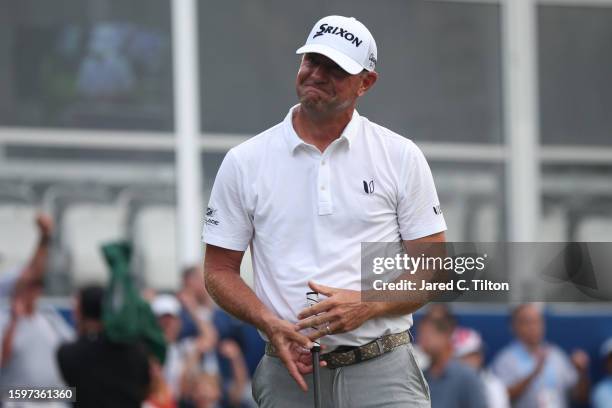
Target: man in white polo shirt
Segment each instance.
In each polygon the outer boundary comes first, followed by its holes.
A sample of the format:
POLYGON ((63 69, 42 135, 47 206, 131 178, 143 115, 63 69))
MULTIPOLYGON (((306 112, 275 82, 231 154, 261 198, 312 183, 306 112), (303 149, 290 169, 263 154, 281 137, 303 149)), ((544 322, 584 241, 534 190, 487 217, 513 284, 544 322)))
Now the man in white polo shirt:
POLYGON ((309 353, 313 340, 320 338, 327 367, 321 370, 322 400, 326 407, 430 406, 428 387, 414 359, 407 331, 412 325, 411 313, 423 305, 416 302, 360 302, 361 272, 360 260, 361 242, 403 242, 407 247, 422 242, 443 242, 446 227, 429 167, 421 151, 409 140, 360 116, 355 109, 357 102, 377 81, 377 50, 375 41, 368 29, 354 18, 327 16, 316 23, 303 46, 296 51, 303 55, 295 83, 299 104, 291 108, 284 121, 229 151, 218 172, 206 213, 203 240, 206 244, 205 273, 207 289, 219 305, 236 316, 256 326, 268 344, 253 380, 253 394, 260 407, 308 407, 312 405, 309 353), (239 268, 244 252, 250 244, 254 274, 254 291, 239 277, 239 268), (306 291, 318 291, 324 300, 314 307, 305 308, 306 291), (313 332, 306 329, 312 326, 320 328, 313 332))

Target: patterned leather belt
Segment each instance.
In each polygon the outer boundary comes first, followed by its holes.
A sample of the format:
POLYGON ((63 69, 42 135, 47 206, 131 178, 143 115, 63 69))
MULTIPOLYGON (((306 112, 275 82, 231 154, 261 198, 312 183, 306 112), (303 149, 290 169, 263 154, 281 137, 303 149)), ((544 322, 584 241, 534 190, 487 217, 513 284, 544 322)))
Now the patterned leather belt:
MULTIPOLYGON (((328 362, 326 368, 333 369, 354 364, 374 358, 393 350, 399 346, 410 343, 410 337, 408 331, 400 333, 391 334, 380 337, 373 341, 361 346, 342 346, 329 353, 321 355, 321 360, 328 362)), ((265 354, 273 357, 277 357, 276 348, 270 343, 266 343, 265 354)))

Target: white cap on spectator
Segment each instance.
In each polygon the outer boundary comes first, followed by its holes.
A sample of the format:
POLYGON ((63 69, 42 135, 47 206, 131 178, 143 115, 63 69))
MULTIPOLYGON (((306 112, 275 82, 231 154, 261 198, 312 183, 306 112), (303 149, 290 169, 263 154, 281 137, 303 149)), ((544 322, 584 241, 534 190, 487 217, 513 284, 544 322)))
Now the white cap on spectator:
POLYGON ((158 317, 165 315, 169 315, 178 316, 181 308, 181 306, 179 302, 175 296, 168 294, 162 294, 155 297, 151 304, 152 309, 154 314, 158 317))
POLYGON ((480 334, 474 330, 469 328, 459 327, 453 333, 453 337, 454 355, 459 358, 468 355, 472 353, 481 351, 483 343, 480 334))

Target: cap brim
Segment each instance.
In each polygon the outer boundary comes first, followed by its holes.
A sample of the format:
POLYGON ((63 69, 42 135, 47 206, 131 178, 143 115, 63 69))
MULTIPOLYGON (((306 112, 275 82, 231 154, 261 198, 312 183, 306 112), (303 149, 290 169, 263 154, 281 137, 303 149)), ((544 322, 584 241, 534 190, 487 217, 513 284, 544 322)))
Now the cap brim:
POLYGON ((326 45, 320 44, 307 44, 296 50, 296 54, 313 53, 321 54, 329 58, 339 65, 344 70, 351 75, 355 75, 361 72, 365 68, 342 53, 326 45))

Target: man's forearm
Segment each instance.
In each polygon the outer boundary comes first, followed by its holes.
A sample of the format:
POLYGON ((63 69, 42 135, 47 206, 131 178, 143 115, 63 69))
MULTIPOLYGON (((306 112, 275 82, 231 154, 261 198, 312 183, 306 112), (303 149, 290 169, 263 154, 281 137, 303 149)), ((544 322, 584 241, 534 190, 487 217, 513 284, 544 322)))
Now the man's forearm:
POLYGON ((249 288, 239 274, 231 270, 219 268, 213 268, 205 263, 205 282, 208 292, 218 305, 228 312, 241 320, 251 324, 263 331, 266 331, 268 321, 276 316, 259 300, 251 288, 249 288))
POLYGON ((405 301, 407 302, 395 301, 389 302, 367 302, 371 304, 371 318, 400 316, 409 314, 413 313, 425 305, 425 303, 413 302, 405 301))
POLYGON ((24 279, 29 282, 37 280, 42 278, 46 269, 49 252, 50 236, 46 235, 41 235, 37 247, 24 272, 24 279))
POLYGON ((514 401, 522 395, 526 390, 538 374, 537 372, 533 372, 522 380, 512 385, 507 388, 509 397, 511 401, 514 401))
POLYGON ((588 371, 579 372, 579 376, 578 381, 572 390, 572 397, 575 402, 584 403, 588 402, 589 396, 590 384, 590 380, 588 376, 588 371))
POLYGON ((236 356, 229 361, 232 367, 233 381, 228 393, 231 403, 236 406, 239 406, 242 399, 244 389, 247 384, 248 380, 248 375, 246 367, 242 355, 236 356))

